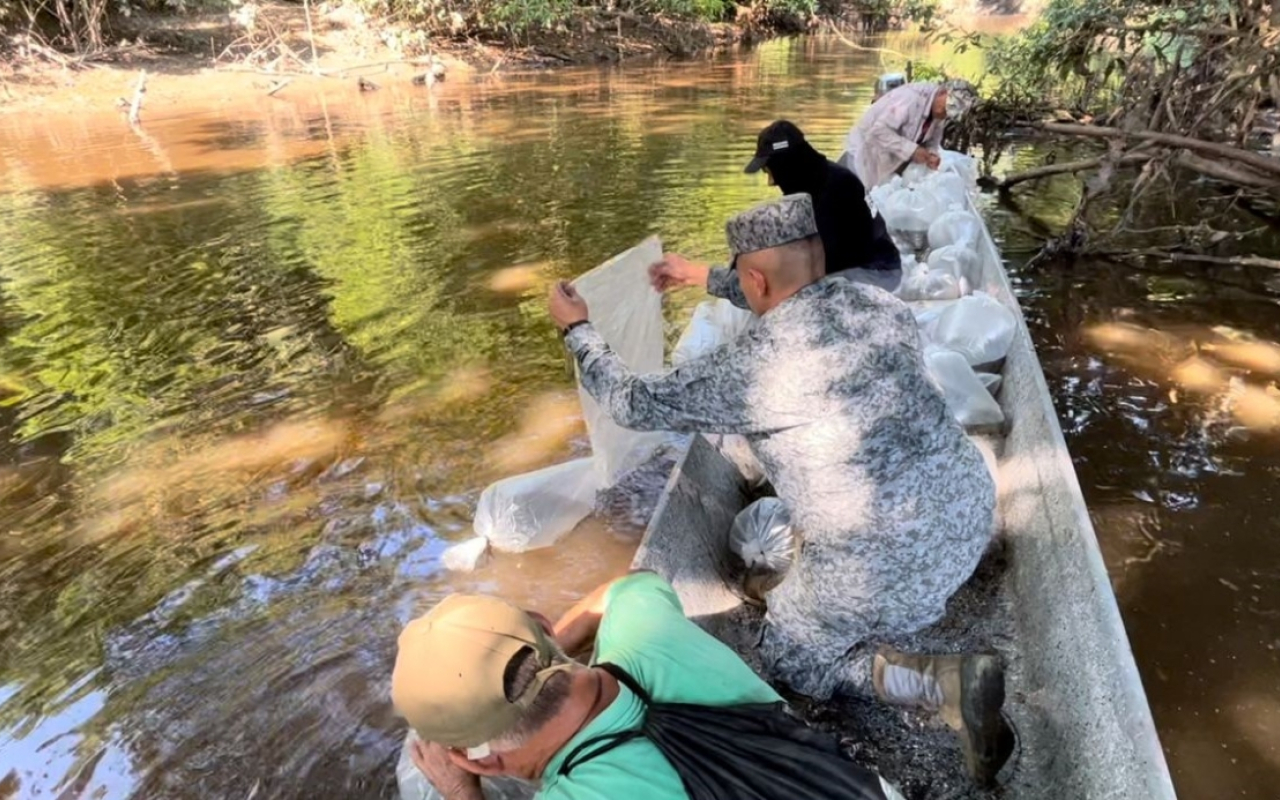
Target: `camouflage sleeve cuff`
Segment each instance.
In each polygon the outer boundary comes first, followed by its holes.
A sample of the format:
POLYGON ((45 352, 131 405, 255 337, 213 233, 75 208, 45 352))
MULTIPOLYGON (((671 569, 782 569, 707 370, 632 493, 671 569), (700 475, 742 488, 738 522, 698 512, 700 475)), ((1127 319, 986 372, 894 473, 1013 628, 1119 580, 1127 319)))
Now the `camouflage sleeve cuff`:
POLYGON ((721 298, 729 298, 737 282, 736 271, 728 267, 714 267, 709 270, 707 284, 707 290, 710 295, 721 298))
POLYGON ((565 334, 564 340, 571 351, 579 361, 588 352, 595 346, 602 347, 608 347, 603 338, 589 321, 586 323, 575 326, 565 334))
POLYGON ((734 306, 745 309, 749 308, 745 295, 742 290, 737 271, 732 267, 717 267, 711 269, 708 274, 707 288, 709 295, 729 300, 734 306))

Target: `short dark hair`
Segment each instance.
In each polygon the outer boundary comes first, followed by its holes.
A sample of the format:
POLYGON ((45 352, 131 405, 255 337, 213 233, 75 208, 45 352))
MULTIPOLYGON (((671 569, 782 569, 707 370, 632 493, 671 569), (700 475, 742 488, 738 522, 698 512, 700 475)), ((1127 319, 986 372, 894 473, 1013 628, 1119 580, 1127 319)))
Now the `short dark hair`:
MULTIPOLYGON (((550 676, 515 728, 503 734, 502 739, 520 741, 535 733, 561 711, 568 699, 571 681, 569 672, 560 671, 550 676)), ((503 691, 508 702, 514 702, 526 692, 542 667, 534 649, 526 646, 520 649, 509 661, 504 671, 503 682, 503 691)))

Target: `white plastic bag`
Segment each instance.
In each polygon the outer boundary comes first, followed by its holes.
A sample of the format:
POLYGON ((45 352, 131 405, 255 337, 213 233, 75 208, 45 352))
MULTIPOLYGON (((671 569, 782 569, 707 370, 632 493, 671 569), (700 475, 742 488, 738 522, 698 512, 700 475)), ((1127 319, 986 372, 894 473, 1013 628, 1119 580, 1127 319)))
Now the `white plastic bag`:
POLYGON ((927 183, 923 188, 933 194, 940 208, 949 208, 954 205, 958 205, 963 208, 967 201, 969 194, 969 189, 963 178, 953 172, 939 170, 933 173, 927 183))
MULTIPOLYGON (((593 510, 597 491, 614 485, 622 477, 650 459, 667 438, 665 433, 640 433, 624 429, 614 423, 581 386, 578 394, 592 447, 593 456, 496 481, 482 492, 475 514, 474 529, 494 550, 518 552, 552 545, 593 510)), ((590 306, 593 326, 629 368, 639 372, 656 372, 663 367, 664 338, 660 296, 649 283, 648 268, 662 258, 661 240, 652 237, 576 279, 575 286, 590 306)), ((461 569, 472 569, 486 550, 472 541, 449 549, 445 555, 446 566, 461 569)))
POLYGON ((954 151, 943 149, 940 154, 942 171, 953 173, 963 180, 967 188, 971 193, 976 190, 979 173, 977 161, 970 156, 954 151))
POLYGON ((752 503, 737 514, 731 528, 729 540, 729 548, 741 558, 749 569, 759 569, 774 573, 786 572, 794 558, 795 536, 789 513, 784 503, 776 497, 766 497, 752 503))
POLYGON ((1000 424, 1004 418, 1003 412, 976 375, 962 354, 934 345, 925 348, 924 356, 929 375, 941 391, 954 417, 966 428, 1000 424))
POLYGON ((877 205, 889 229, 909 233, 920 233, 928 230, 932 221, 938 216, 941 210, 935 198, 927 192, 904 186, 884 194, 882 202, 878 200, 877 205))
POLYGON ((696 308, 692 318, 673 350, 671 360, 673 366, 678 366, 706 355, 721 346, 735 340, 746 328, 752 318, 751 312, 737 307, 724 298, 700 303, 696 308))
POLYGON ((946 308, 939 316, 931 331, 931 337, 938 345, 961 353, 973 367, 999 364, 1007 355, 1016 329, 1015 317, 1009 309, 989 295, 981 292, 975 292, 946 308))
MULTIPOLYGON (((396 775, 400 800, 444 800, 442 794, 428 782, 426 778, 413 762, 410 753, 411 744, 418 739, 417 734, 411 730, 406 737, 396 769, 396 775)), ((485 800, 532 800, 536 793, 536 785, 511 777, 481 777, 482 792, 485 800)))
MULTIPOLYGON (((659 372, 663 369, 665 341, 660 294, 651 286, 648 269, 663 258, 661 242, 656 236, 650 238, 579 277, 573 283, 590 307, 592 325, 628 367, 639 374, 659 372)), ((630 431, 616 425, 585 390, 579 387, 579 395, 592 449, 601 476, 601 488, 611 486, 624 475, 647 461, 667 439, 666 433, 630 431)))
POLYGON ((976 374, 982 384, 993 397, 997 395, 1002 384, 1002 375, 985 372, 977 372, 976 374))
POLYGON ((441 557, 441 562, 446 569, 457 572, 472 572, 485 560, 489 553, 489 541, 480 535, 462 542, 451 546, 444 551, 441 557))
POLYGON ((928 227, 928 239, 930 247, 936 249, 951 245, 960 245, 975 250, 982 235, 982 223, 975 215, 965 210, 957 204, 953 204, 949 210, 937 216, 928 227))
MULTIPOLYGON (((884 209, 887 204, 888 198, 904 187, 905 183, 902 177, 895 175, 888 181, 870 189, 869 198, 875 212, 883 216, 884 209)), ((886 226, 889 223, 886 218, 886 226)))
POLYGON ((927 261, 930 269, 947 271, 956 276, 957 280, 963 278, 971 285, 981 285, 981 262, 976 252, 971 248, 961 245, 946 245, 933 250, 929 255, 927 261))
POLYGON ((911 187, 917 187, 928 180, 928 178, 935 172, 927 166, 923 164, 912 162, 904 168, 901 175, 903 185, 911 187))
POLYGON ((594 509, 597 491, 602 487, 594 458, 582 458, 536 471, 500 480, 487 487, 481 495, 476 509, 474 528, 477 535, 487 540, 494 550, 509 552, 519 552, 549 546, 568 533, 594 509))

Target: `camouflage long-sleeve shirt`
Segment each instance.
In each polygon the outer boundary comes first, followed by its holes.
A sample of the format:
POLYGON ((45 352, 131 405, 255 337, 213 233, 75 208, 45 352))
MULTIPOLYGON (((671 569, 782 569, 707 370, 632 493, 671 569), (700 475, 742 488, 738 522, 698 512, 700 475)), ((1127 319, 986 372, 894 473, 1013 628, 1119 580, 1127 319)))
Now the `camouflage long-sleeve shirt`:
POLYGON ((707 290, 710 295, 728 300, 737 307, 747 309, 748 305, 739 280, 736 270, 731 267, 714 267, 709 271, 707 290))
POLYGON ((994 487, 984 463, 925 374, 916 322, 908 307, 886 293, 832 276, 805 288, 751 324, 736 341, 663 374, 634 375, 588 324, 571 330, 566 340, 580 363, 582 385, 621 426, 635 429, 744 434, 803 537, 802 554, 785 579, 767 598, 770 632, 764 643, 781 677, 810 695, 825 696, 834 688, 831 665, 852 645, 875 635, 909 633, 940 618, 947 598, 970 576, 992 533, 994 487))

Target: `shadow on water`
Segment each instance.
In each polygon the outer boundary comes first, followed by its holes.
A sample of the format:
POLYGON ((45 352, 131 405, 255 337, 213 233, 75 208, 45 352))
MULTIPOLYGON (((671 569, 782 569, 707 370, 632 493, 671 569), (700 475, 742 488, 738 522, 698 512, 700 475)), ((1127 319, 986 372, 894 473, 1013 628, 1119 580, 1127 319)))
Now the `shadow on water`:
MULTIPOLYGON (((554 551, 500 558, 468 577, 441 573, 441 550, 468 535, 475 495, 493 477, 581 452, 585 446, 542 297, 551 280, 576 274, 653 232, 692 257, 719 258, 726 215, 775 191, 741 172, 759 127, 778 115, 801 121, 814 143, 834 157, 854 112, 869 102, 873 78, 892 63, 828 40, 776 41, 740 59, 616 71, 582 70, 444 85, 432 96, 395 91, 274 103, 155 122, 143 142, 114 120, 51 126, 9 117, 0 146, 0 498, 0 795, 20 797, 386 797, 400 731, 384 699, 396 628, 444 593, 461 588, 503 592, 552 613, 628 563, 637 530, 633 520, 595 520, 554 551)), ((1079 264, 1072 272, 1015 272, 1106 552, 1183 796, 1218 796, 1209 787, 1246 790, 1277 774, 1277 707, 1262 677, 1276 674, 1280 588, 1274 538, 1264 533, 1277 512, 1275 444, 1222 411, 1219 392, 1186 390, 1172 403, 1177 381, 1084 336, 1084 327, 1119 321, 1218 346, 1214 368, 1264 388, 1256 367, 1227 359, 1222 325, 1269 342, 1280 339, 1273 295, 1253 277, 1207 281, 1191 273, 1079 264)), ((1022 202, 1050 226, 1075 202, 1070 184, 1053 183, 1022 202)), ((997 212, 994 224, 1016 252, 1019 222, 997 212)), ((677 297, 680 312, 699 298, 677 297)))

